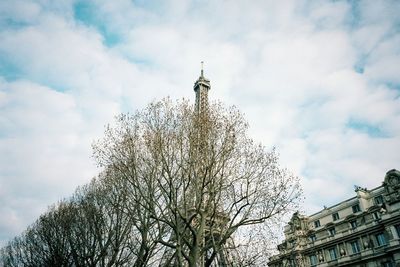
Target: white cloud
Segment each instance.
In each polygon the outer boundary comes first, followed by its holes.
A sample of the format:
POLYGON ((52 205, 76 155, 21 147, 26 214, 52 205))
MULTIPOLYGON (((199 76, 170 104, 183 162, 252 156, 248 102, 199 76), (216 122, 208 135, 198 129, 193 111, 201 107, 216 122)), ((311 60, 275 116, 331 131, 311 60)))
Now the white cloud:
POLYGON ((69 195, 68 191, 72 193, 77 185, 89 180, 95 173, 95 169, 90 160, 90 144, 93 132, 87 128, 86 123, 77 108, 74 98, 70 95, 52 90, 53 89, 28 82, 1 82, 0 89, 5 99, 0 107, 0 123, 2 131, 0 142, 0 157, 1 183, 0 200, 6 204, 0 206, 0 212, 5 215, 0 223, 1 234, 7 233, 14 234, 22 229, 43 211, 45 207, 58 200, 69 195))
POLYGON ((103 125, 112 121, 112 117, 120 111, 132 111, 146 105, 149 101, 167 96, 193 98, 193 83, 199 74, 200 61, 205 60, 205 72, 212 84, 211 98, 239 106, 249 120, 253 137, 268 147, 277 146, 282 158, 282 163, 302 178, 306 194, 305 211, 310 212, 352 196, 352 184, 370 187, 379 185, 387 169, 396 168, 400 158, 394 149, 400 145, 400 119, 399 90, 399 63, 398 2, 367 1, 360 5, 342 1, 254 1, 217 2, 173 1, 166 3, 121 1, 91 2, 89 17, 74 18, 74 1, 43 1, 17 1, 0 4, 0 55, 6 62, 0 61, 0 76, 4 77, 0 86, 0 197, 2 217, 0 224, 0 243, 18 233, 50 204, 60 198, 70 195, 75 187, 88 181, 96 171, 90 156, 90 142, 101 135, 103 125), (7 78, 7 69, 11 65, 16 79, 7 78), (366 129, 359 129, 350 123, 365 124, 366 129), (117 36, 115 43, 109 44, 110 35, 117 36))
POLYGON ((39 5, 35 3, 19 0, 14 1, 4 1, 0 2, 0 20, 10 20, 15 22, 24 23, 31 23, 36 21, 40 13, 41 9, 39 5))

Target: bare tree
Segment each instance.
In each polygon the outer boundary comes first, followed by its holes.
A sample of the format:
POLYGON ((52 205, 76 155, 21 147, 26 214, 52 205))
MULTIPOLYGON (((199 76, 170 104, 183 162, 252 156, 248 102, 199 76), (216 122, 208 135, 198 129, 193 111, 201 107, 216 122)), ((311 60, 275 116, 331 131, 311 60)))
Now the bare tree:
POLYGON ((22 234, 0 250, 0 262, 5 266, 214 266, 265 266, 266 256, 262 250, 267 245, 271 228, 276 221, 295 208, 301 193, 298 178, 279 166, 276 150, 268 151, 261 145, 254 142, 247 134, 248 126, 241 113, 234 107, 227 108, 218 103, 195 108, 186 101, 174 103, 168 99, 150 104, 146 109, 131 115, 123 114, 117 117, 116 125, 107 127, 104 138, 94 143, 94 157, 103 170, 99 176, 87 185, 80 187, 70 199, 62 201, 53 206, 22 234))
POLYGON ((112 263, 118 263, 117 267, 128 262, 128 266, 146 266, 151 258, 156 252, 156 241, 161 233, 154 219, 147 215, 147 211, 143 209, 139 203, 141 201, 136 190, 126 179, 113 169, 109 168, 101 181, 103 185, 103 192, 100 197, 105 198, 108 211, 105 212, 113 215, 114 225, 115 239, 113 246, 113 251, 121 250, 123 257, 117 261, 112 261, 112 263))
POLYGON ((19 237, 14 238, 8 245, 1 250, 0 254, 0 258, 4 266, 71 266, 72 262, 70 256, 70 251, 67 239, 66 225, 68 225, 68 221, 66 219, 68 215, 68 208, 64 202, 60 202, 59 204, 51 206, 48 211, 44 214, 19 237))
MULTIPOLYGON (((114 178, 110 172, 103 172, 99 177, 87 185, 79 188, 71 198, 54 205, 20 236, 16 238, 0 251, 0 262, 5 266, 145 266, 147 261, 140 257, 137 252, 142 241, 139 233, 134 226, 137 219, 127 208, 128 204, 127 195, 124 191, 123 184, 116 184, 114 178)), ((150 241, 145 243, 150 247, 150 241)))
POLYGON ((131 115, 120 115, 114 127, 107 127, 104 139, 94 143, 94 156, 100 166, 112 170, 115 175, 129 184, 129 195, 131 211, 138 214, 153 227, 158 230, 150 234, 161 249, 165 250, 161 259, 163 265, 192 266, 210 266, 216 262, 223 263, 235 261, 234 249, 242 240, 234 240, 234 233, 242 227, 266 223, 277 216, 281 216, 294 208, 300 195, 298 179, 279 166, 275 150, 269 151, 249 138, 247 132, 248 126, 240 112, 234 108, 226 108, 217 103, 210 105, 205 113, 199 114, 185 101, 174 104, 168 98, 162 101, 150 104, 144 111, 131 115))

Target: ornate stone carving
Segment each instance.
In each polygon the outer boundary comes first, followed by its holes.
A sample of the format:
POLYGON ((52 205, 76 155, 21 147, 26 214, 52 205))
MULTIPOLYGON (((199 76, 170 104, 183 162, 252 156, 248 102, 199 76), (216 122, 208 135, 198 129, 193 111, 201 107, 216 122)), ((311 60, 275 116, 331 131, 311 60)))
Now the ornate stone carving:
POLYGON ((400 201, 400 171, 396 170, 397 169, 392 169, 386 173, 385 179, 383 183, 383 184, 385 188, 385 198, 386 202, 391 203, 397 202, 400 201))
POLYGON ((296 235, 305 235, 308 229, 308 225, 307 218, 304 216, 300 215, 300 213, 299 212, 295 212, 292 217, 292 218, 289 223, 291 232, 295 234, 296 235))
POLYGON ((387 181, 390 186, 397 188, 400 186, 400 172, 394 169, 386 173, 387 179, 387 181))
POLYGON ((344 248, 341 248, 340 250, 340 254, 341 256, 345 256, 346 254, 346 250, 345 252, 344 248))
POLYGON ((320 263, 324 262, 324 257, 322 252, 320 250, 318 258, 320 263))

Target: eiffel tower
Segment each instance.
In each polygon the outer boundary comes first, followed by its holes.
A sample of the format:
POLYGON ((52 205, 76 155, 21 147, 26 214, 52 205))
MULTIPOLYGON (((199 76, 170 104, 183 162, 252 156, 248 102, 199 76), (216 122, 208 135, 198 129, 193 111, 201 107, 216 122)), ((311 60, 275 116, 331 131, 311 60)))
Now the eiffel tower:
POLYGON ((195 109, 197 113, 198 117, 206 114, 207 113, 208 105, 208 93, 211 87, 210 82, 209 80, 204 77, 203 62, 201 62, 202 65, 201 72, 200 76, 194 85, 195 97, 195 109))
MULTIPOLYGON (((202 205, 205 215, 206 213, 205 225, 202 235, 202 243, 203 247, 209 247, 203 257, 200 257, 199 262, 195 262, 197 267, 204 267, 211 254, 216 254, 215 257, 210 266, 233 267, 236 256, 233 249, 234 247, 233 239, 229 238, 223 245, 216 249, 212 244, 216 241, 219 242, 221 239, 221 233, 228 227, 229 217, 218 208, 212 208, 209 210, 213 210, 214 214, 208 214, 206 205, 202 205)), ((200 124, 208 119, 208 93, 211 87, 209 80, 204 77, 203 62, 201 62, 201 73, 194 85, 195 97, 195 109, 196 115, 199 120, 200 124)), ((167 249, 164 254, 160 263, 160 266, 180 266, 174 259, 176 251, 172 249, 167 249)), ((199 129, 199 142, 200 150, 206 141, 206 135, 199 129)), ((193 192, 193 201, 196 202, 196 188, 195 184, 192 188, 193 192)), ((172 233, 171 240, 177 239, 172 233)), ((188 216, 191 216, 191 211, 189 208, 188 216)), ((193 209, 193 214, 195 215, 195 209, 193 209)), ((194 224, 196 224, 196 220, 194 220, 194 224)), ((212 198, 212 195, 207 196, 212 198)))

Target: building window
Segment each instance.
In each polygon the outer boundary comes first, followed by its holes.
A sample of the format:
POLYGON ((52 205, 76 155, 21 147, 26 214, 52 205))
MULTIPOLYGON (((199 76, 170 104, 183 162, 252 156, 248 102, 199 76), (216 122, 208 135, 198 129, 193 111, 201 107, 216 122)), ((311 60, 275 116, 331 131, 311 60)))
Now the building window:
POLYGON ((372 215, 374 220, 380 220, 381 216, 379 212, 377 211, 378 212, 374 212, 372 215))
POLYGON ((335 221, 339 219, 339 214, 337 213, 333 213, 332 215, 333 221, 335 221))
POLYGON ((352 249, 352 253, 355 254, 360 252, 360 248, 358 240, 354 241, 350 243, 352 249))
POLYGON ((386 241, 385 237, 383 233, 378 233, 380 234, 375 235, 378 248, 380 246, 386 245, 386 241))
POLYGON ((330 258, 331 260, 335 260, 337 259, 337 255, 336 248, 330 248, 329 251, 330 258))
POLYGON ((316 235, 315 234, 311 234, 309 237, 309 238, 311 242, 315 242, 317 239, 316 235))
POLYGON ((329 236, 334 236, 336 233, 335 228, 331 228, 327 230, 329 231, 328 232, 329 236))
POLYGON ((353 205, 352 208, 353 213, 356 213, 361 211, 359 204, 355 204, 357 205, 353 205))
POLYGON ((316 266, 317 264, 317 259, 316 255, 310 255, 309 257, 311 266, 316 266))
POLYGON ((383 201, 383 196, 381 195, 378 196, 377 195, 374 199, 375 204, 378 205, 383 204, 384 200, 383 201))
POLYGON ((320 222, 321 221, 317 220, 315 221, 314 222, 314 226, 315 228, 320 227, 320 222))
POLYGON ((397 235, 397 236, 400 240, 400 224, 398 225, 395 226, 395 227, 397 235))
POLYGON ((358 224, 357 226, 357 221, 355 220, 351 221, 350 220, 350 225, 352 229, 353 229, 357 228, 358 224))

